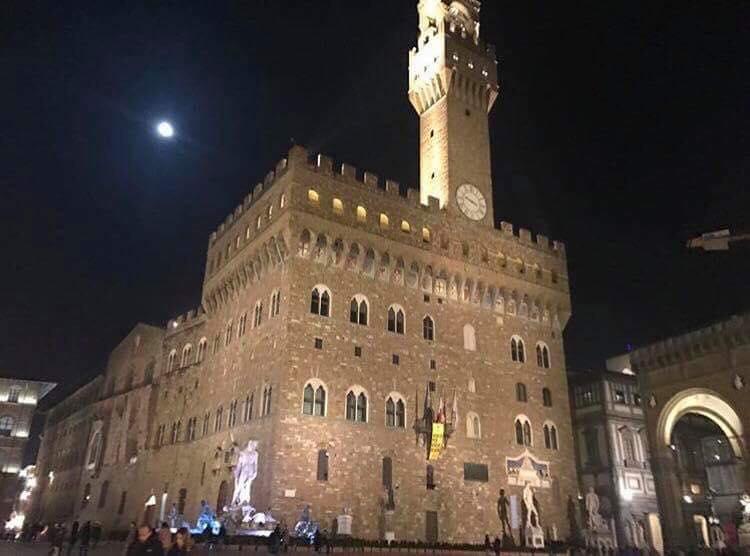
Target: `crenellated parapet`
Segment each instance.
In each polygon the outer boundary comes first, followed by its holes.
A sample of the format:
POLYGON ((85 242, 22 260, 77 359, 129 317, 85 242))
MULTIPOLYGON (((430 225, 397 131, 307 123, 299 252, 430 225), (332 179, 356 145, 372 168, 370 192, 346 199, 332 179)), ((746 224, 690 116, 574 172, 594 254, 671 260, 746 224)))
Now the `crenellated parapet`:
POLYGON ((182 332, 196 325, 204 323, 206 313, 203 307, 198 307, 180 315, 174 317, 166 323, 166 334, 167 336, 182 332))
POLYGON ((677 364, 750 343, 750 313, 734 316, 727 320, 678 336, 673 337, 635 350, 631 353, 631 360, 635 371, 647 371, 677 364))

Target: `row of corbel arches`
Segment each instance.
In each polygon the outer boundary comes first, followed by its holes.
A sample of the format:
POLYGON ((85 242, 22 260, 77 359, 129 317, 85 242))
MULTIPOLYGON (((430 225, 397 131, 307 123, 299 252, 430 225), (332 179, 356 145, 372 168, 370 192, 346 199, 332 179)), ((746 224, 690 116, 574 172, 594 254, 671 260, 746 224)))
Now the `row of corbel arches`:
POLYGON ((285 262, 289 255, 289 251, 287 242, 283 235, 279 233, 257 247, 246 256, 241 254, 237 257, 243 257, 241 264, 236 265, 232 273, 223 278, 221 282, 208 292, 204 299, 204 305, 207 309, 214 310, 220 305, 226 302, 250 283, 259 281, 266 274, 285 262))
POLYGON ((559 329, 558 309, 540 298, 535 298, 518 291, 494 286, 468 276, 448 273, 445 269, 435 269, 431 265, 386 252, 378 252, 372 247, 338 237, 333 239, 323 232, 315 233, 305 228, 298 238, 297 255, 323 265, 359 273, 381 281, 408 287, 456 301, 475 304, 502 314, 513 315, 544 323, 559 329))

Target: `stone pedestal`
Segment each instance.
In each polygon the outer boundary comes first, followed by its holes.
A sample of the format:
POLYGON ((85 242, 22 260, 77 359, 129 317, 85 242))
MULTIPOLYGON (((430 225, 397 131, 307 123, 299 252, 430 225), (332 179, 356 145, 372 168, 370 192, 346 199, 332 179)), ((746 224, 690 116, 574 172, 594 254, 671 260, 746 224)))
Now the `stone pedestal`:
POLYGON ((351 536, 352 519, 353 519, 351 515, 342 514, 337 517, 337 534, 340 535, 351 536))
POLYGON ((544 540, 544 533, 541 527, 537 526, 528 526, 526 529, 526 546, 530 548, 543 548, 545 543, 544 540))
POLYGON ((738 542, 740 547, 746 548, 750 549, 750 523, 743 523, 738 529, 738 542))
POLYGON ((615 549, 617 546, 613 532, 605 527, 593 529, 582 529, 582 533, 587 547, 595 549, 615 549))

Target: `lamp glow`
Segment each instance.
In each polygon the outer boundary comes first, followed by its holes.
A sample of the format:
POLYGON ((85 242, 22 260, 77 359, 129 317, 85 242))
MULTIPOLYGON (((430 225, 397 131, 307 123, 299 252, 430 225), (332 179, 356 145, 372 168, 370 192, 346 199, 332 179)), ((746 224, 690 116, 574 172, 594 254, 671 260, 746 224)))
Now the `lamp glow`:
POLYGON ((174 128, 170 122, 166 121, 161 121, 156 128, 157 133, 163 138, 172 138, 174 135, 174 128))

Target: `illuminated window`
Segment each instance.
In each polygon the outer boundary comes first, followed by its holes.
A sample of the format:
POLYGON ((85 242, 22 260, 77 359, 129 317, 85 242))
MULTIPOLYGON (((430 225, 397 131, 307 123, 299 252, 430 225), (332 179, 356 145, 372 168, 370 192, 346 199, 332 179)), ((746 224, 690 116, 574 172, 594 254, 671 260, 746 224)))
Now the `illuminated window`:
POLYGON ((249 224, 246 228, 245 233, 245 239, 248 240, 250 239, 251 235, 251 227, 249 224))
POLYGON ((308 201, 312 204, 316 206, 319 205, 319 197, 318 193, 314 190, 309 188, 308 193, 308 201))
POLYGON ((389 227, 389 219, 387 215, 383 213, 381 213, 379 217, 379 222, 380 228, 385 229, 389 227))
POLYGON ((356 213, 356 218, 358 222, 362 222, 362 223, 366 222, 367 216, 367 212, 366 210, 363 206, 359 205, 361 206, 357 206, 356 213))
POLYGON ((239 248, 241 243, 241 238, 238 234, 235 239, 235 244, 236 248, 239 248))
POLYGON ((191 344, 186 344, 183 349, 181 363, 181 367, 186 367, 191 364, 192 356, 192 351, 193 349, 191 344))
POLYGON ((341 200, 335 197, 332 201, 332 208, 334 213, 339 215, 343 214, 343 204, 341 200))
POLYGON ((12 416, 5 415, 5 416, 0 417, 0 436, 4 436, 7 437, 11 436, 14 424, 14 420, 12 416))
POLYGON ((272 218, 273 212, 273 205, 269 205, 266 210, 267 218, 270 220, 272 218))
POLYGON ((256 220, 256 230, 260 230, 261 229, 262 221, 262 217, 259 215, 256 220))
POLYGON ((401 231, 405 233, 410 233, 411 229, 410 225, 406 220, 402 220, 401 225, 401 231))
POLYGON ((196 363, 200 363, 204 360, 207 347, 207 338, 203 337, 199 342, 198 347, 196 359, 196 363))
POLYGON ((21 390, 18 386, 11 386, 9 389, 8 395, 7 402, 12 403, 18 403, 21 390))
POLYGON ((283 209, 286 205, 286 195, 284 194, 283 193, 280 197, 280 208, 283 209))
POLYGON ((423 242, 428 243, 430 243, 431 239, 431 233, 429 229, 430 228, 424 227, 422 229, 422 238, 423 242))
POLYGON ((170 372, 175 369, 177 351, 174 349, 171 351, 168 356, 167 367, 167 372, 170 372))

